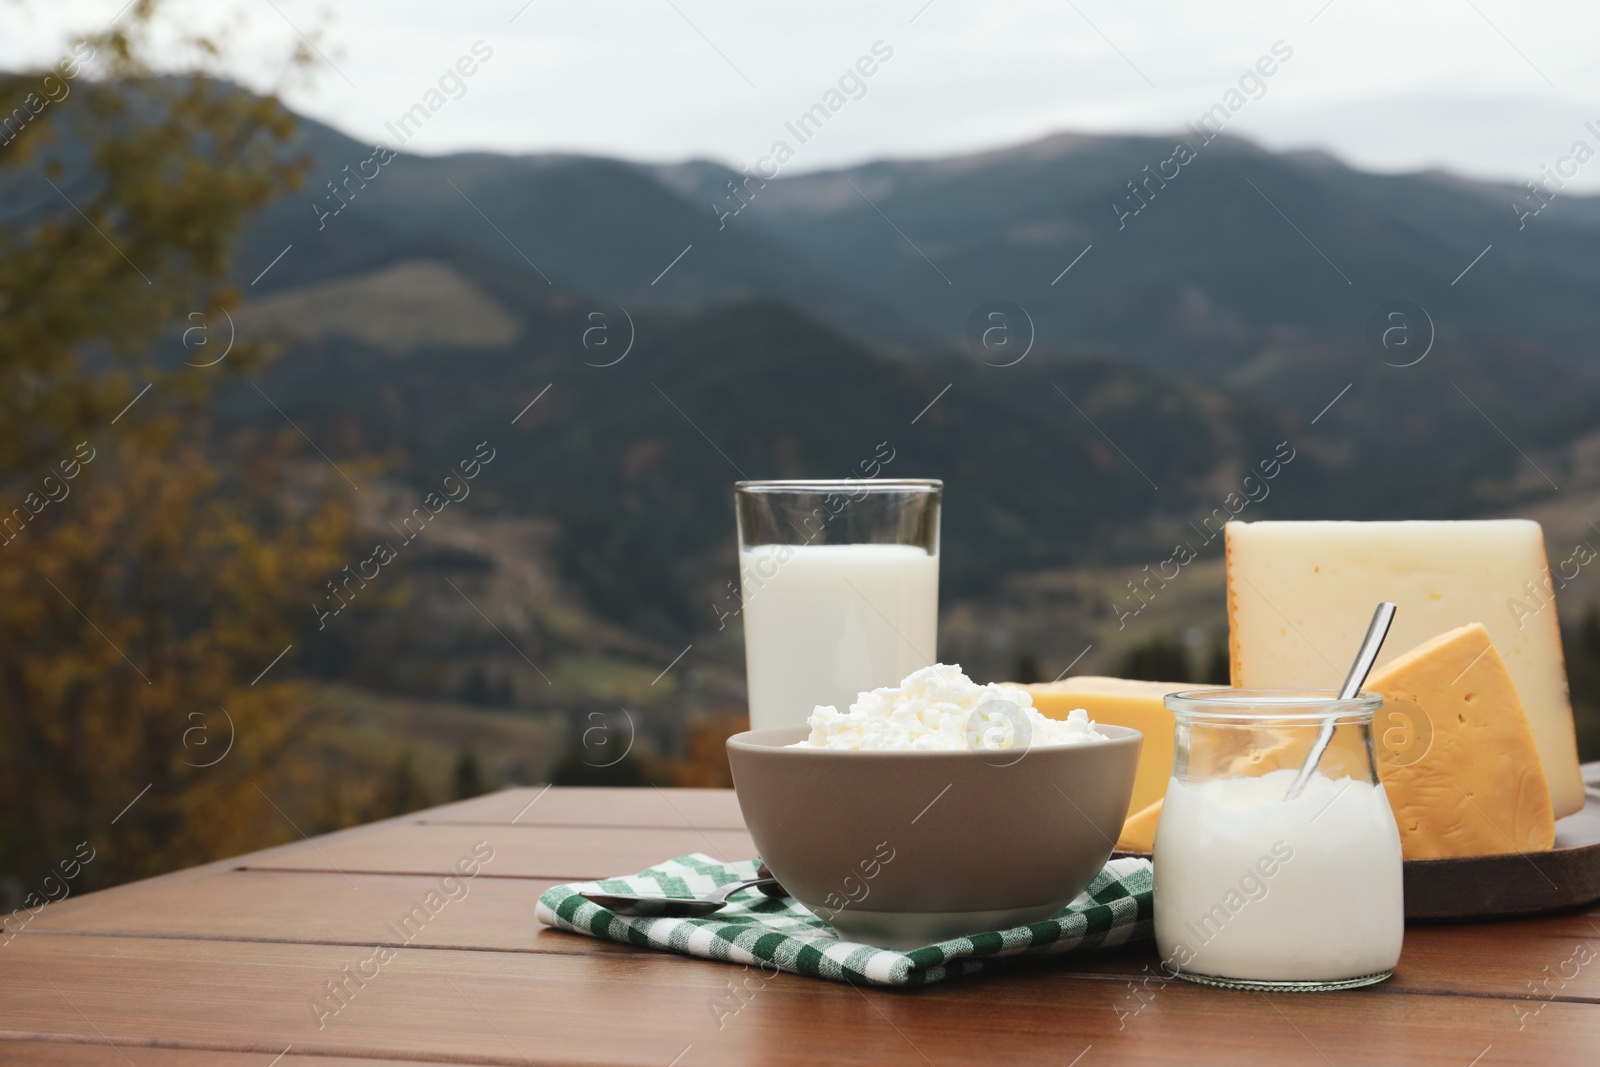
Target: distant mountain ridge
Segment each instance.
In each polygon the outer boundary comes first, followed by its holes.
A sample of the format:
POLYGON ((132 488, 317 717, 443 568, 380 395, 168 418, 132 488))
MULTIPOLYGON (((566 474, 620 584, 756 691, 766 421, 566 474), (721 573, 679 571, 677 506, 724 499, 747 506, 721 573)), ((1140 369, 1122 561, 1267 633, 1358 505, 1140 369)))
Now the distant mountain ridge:
MULTIPOLYGON (((1561 359, 1587 364, 1588 319, 1576 310, 1600 296, 1599 230, 1593 220, 1595 198, 1563 197, 1552 203, 1549 227, 1518 229, 1514 189, 1433 175, 1375 175, 1358 172, 1321 153, 1274 154, 1231 136, 1219 137, 1173 179, 1152 189, 1146 168, 1168 157, 1185 132, 1169 138, 1064 135, 1009 149, 946 160, 884 162, 778 180, 759 190, 737 219, 837 267, 838 275, 941 336, 959 335, 965 310, 990 296, 1005 296, 1031 310, 1045 344, 1107 346, 1156 367, 1187 370, 1169 352, 1175 344, 1200 342, 1217 370, 1237 356, 1184 328, 1183 309, 1190 292, 1229 315, 1254 339, 1287 327, 1321 343, 1358 343, 1366 312, 1385 299, 1404 297, 1423 303, 1442 325, 1536 342, 1561 359), (1148 203, 1135 217, 1118 218, 1134 182, 1148 203), (1456 287, 1450 284, 1486 245, 1498 246, 1456 287), (1065 278, 1059 273, 1092 246, 1065 278)), ((732 175, 701 165, 655 168, 662 179, 710 204, 732 175)))
MULTIPOLYGON (((1494 441, 1481 439, 1485 415, 1533 449, 1560 448, 1583 428, 1600 373, 1590 339, 1600 295, 1600 198, 1562 197, 1519 232, 1508 187, 1439 174, 1371 175, 1315 151, 1276 154, 1223 134, 1120 228, 1111 206, 1148 162, 1170 154, 1173 137, 1060 134, 1009 148, 930 160, 898 160, 758 182, 710 161, 651 166, 575 155, 399 155, 355 191, 339 215, 322 219, 308 197, 275 204, 256 221, 241 257, 241 283, 283 255, 248 291, 265 295, 418 261, 472 259, 474 271, 526 277, 544 297, 605 316, 706 313, 731 302, 777 300, 891 355, 930 366, 953 359, 1001 375, 974 346, 971 318, 996 299, 1022 309, 1033 330, 1012 351, 1120 362, 1197 380, 1353 434, 1340 462, 1395 453, 1395 440, 1415 439, 1417 483, 1397 472, 1353 492, 1374 507, 1453 511, 1505 495, 1434 483, 1420 472, 1437 463, 1485 461, 1499 477, 1519 477, 1494 441), (1437 331, 1429 357, 1417 367, 1395 368, 1363 338, 1374 308, 1399 296, 1422 304, 1437 331), (717 218, 732 182, 749 199, 736 215, 717 218)), ((301 142, 318 163, 307 193, 316 193, 373 149, 307 120, 301 142)), ((584 326, 573 324, 568 358, 584 363, 584 326)), ((1019 403, 1032 401, 999 379, 988 384, 1019 403)))
MULTIPOLYGON (((652 166, 574 155, 399 157, 317 234, 310 206, 272 212, 257 231, 302 232, 316 259, 338 261, 380 229, 389 241, 446 235, 592 295, 635 307, 690 307, 755 296, 782 299, 870 342, 910 350, 960 343, 974 308, 1000 297, 1027 309, 1041 349, 1099 352, 1219 382, 1284 337, 1360 358, 1365 317, 1381 302, 1399 297, 1419 302, 1443 332, 1531 347, 1591 377, 1589 308, 1600 298, 1600 198, 1563 195, 1520 231, 1510 186, 1435 174, 1368 175, 1319 152, 1272 153, 1225 134, 1129 219, 1112 208, 1179 137, 1058 134, 1025 145, 943 159, 882 162, 764 181, 708 161, 652 166)), ((306 143, 328 172, 371 151, 325 127, 306 123, 306 143)), ((276 288, 300 277, 288 261, 263 283, 276 288)))
MULTIPOLYGON (((944 595, 980 603, 1042 570, 1156 563, 1239 490, 1243 473, 1290 448, 1296 457, 1249 517, 1459 517, 1525 508, 1600 482, 1597 365, 1588 346, 1600 283, 1600 215, 1589 200, 1562 197, 1520 232, 1505 187, 1436 175, 1370 176, 1319 153, 1274 154, 1233 138, 1219 137, 1119 230, 1111 199, 1171 148, 1170 138, 1064 134, 1005 150, 941 160, 888 161, 746 185, 744 175, 709 162, 651 165, 575 156, 397 155, 326 216, 327 183, 374 149, 307 122, 302 144, 319 162, 309 189, 262 212, 238 257, 244 329, 284 339, 284 354, 259 381, 283 414, 244 387, 223 399, 224 425, 282 428, 284 414, 335 457, 380 457, 390 476, 420 488, 487 437, 502 454, 467 508, 539 525, 545 599, 502 621, 514 638, 550 657, 641 656, 639 649, 721 648, 734 564, 730 483, 740 477, 838 477, 884 445, 896 455, 886 474, 946 478, 944 595), (1422 304, 1436 328, 1426 358, 1409 367, 1367 343, 1373 309, 1398 297, 1422 304), (992 307, 1008 307, 1006 350, 983 350, 972 324, 992 307), (749 196, 735 215, 711 206, 732 180, 749 196), (621 645, 583 617, 638 637, 621 645)), ((456 555, 428 565, 468 592, 530 563, 456 555)), ((411 687, 450 674, 444 645, 383 661, 411 687)), ((459 592, 431 579, 419 585, 434 617, 460 614, 459 592)))

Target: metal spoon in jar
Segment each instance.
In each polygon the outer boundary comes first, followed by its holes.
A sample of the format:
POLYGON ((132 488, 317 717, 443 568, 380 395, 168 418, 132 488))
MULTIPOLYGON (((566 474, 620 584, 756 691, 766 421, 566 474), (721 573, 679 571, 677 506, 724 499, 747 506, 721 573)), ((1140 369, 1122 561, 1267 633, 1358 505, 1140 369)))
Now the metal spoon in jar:
MULTIPOLYGON (((1394 603, 1382 602, 1377 607, 1354 662, 1338 694, 1338 700, 1348 700, 1354 698, 1368 677, 1386 637, 1397 609, 1394 603)), ((1285 795, 1285 800, 1293 800, 1301 794, 1333 738, 1337 720, 1330 718, 1324 722, 1315 741, 1298 774, 1285 795)))
POLYGON ((592 892, 579 893, 582 897, 621 916, 696 918, 713 914, 726 906, 731 896, 746 889, 758 888, 769 897, 783 897, 787 894, 763 864, 758 870, 758 877, 721 887, 709 894, 699 897, 673 897, 592 892))

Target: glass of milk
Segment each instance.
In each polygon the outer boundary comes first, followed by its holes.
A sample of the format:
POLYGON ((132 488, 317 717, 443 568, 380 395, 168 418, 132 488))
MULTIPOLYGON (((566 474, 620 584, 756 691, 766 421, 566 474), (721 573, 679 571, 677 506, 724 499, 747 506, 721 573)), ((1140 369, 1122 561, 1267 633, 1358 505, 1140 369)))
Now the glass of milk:
POLYGON ((1367 692, 1342 701, 1331 691, 1217 689, 1176 693, 1164 699, 1176 722, 1175 760, 1154 843, 1154 925, 1163 968, 1170 974, 1201 983, 1244 989, 1321 991, 1371 985, 1390 976, 1400 955, 1404 925, 1401 848, 1397 828, 1373 759, 1371 723, 1384 698, 1367 692), (1325 720, 1336 724, 1332 741, 1305 789, 1292 801, 1285 796, 1325 720))
POLYGON ((801 727, 818 704, 846 709, 862 692, 895 684, 916 670, 936 662, 941 481, 880 479, 832 481, 743 481, 735 484, 744 629, 751 728, 801 727))

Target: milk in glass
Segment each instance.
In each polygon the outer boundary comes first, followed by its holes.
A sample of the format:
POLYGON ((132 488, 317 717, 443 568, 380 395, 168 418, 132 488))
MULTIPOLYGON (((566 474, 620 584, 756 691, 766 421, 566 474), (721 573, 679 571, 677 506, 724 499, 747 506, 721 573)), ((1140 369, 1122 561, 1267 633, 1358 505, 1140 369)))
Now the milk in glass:
POLYGON ((802 726, 816 705, 833 705, 844 710, 863 692, 892 684, 935 661, 938 595, 938 556, 912 544, 839 544, 835 545, 760 545, 741 550, 741 584, 751 727, 755 729, 802 726))

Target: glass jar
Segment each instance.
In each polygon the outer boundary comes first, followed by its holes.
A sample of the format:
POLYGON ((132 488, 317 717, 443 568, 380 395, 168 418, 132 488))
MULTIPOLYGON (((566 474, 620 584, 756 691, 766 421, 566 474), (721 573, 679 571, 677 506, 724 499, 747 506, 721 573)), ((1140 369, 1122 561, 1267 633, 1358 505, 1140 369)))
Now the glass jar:
POLYGON ((1217 689, 1180 692, 1164 698, 1177 726, 1174 765, 1154 841, 1154 927, 1165 971, 1195 982, 1243 989, 1320 991, 1371 985, 1390 976, 1400 955, 1404 926, 1402 854, 1398 831, 1374 762, 1371 725, 1383 696, 1366 692, 1342 701, 1334 691, 1217 689), (1294 800, 1286 796, 1325 722, 1333 724, 1333 735, 1312 776, 1294 800))

